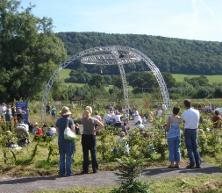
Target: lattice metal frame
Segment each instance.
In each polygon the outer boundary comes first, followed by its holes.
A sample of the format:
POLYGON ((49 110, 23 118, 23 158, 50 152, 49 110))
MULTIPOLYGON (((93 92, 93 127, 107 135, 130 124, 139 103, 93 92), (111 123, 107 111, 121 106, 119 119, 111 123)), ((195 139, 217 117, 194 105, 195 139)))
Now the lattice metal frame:
POLYGON ((149 57, 144 54, 138 50, 133 48, 122 46, 108 46, 106 47, 97 47, 88 49, 83 51, 72 57, 64 63, 61 64, 58 69, 55 70, 47 83, 44 87, 44 92, 42 97, 42 101, 41 118, 44 123, 46 116, 46 106, 48 102, 48 97, 53 84, 62 69, 63 69, 70 65, 73 61, 77 60, 81 60, 82 63, 96 65, 118 65, 121 77, 123 89, 125 105, 129 109, 128 94, 128 85, 126 79, 125 71, 123 65, 127 64, 134 63, 141 61, 145 62, 145 63, 152 72, 156 79, 159 85, 161 94, 163 100, 163 104, 165 104, 167 108, 170 106, 169 94, 164 80, 159 70, 149 57))

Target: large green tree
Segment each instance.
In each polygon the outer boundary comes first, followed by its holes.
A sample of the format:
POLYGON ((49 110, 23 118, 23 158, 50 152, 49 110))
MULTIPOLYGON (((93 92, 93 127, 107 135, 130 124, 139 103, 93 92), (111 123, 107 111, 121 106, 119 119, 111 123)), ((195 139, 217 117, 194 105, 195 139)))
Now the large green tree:
POLYGON ((67 55, 62 42, 52 31, 52 20, 48 18, 38 18, 32 14, 32 6, 25 9, 21 8, 19 0, 1 0, 0 3, 0 100, 9 101, 20 98, 25 99, 31 98, 42 89, 42 85, 49 77, 51 73, 56 67, 67 55))

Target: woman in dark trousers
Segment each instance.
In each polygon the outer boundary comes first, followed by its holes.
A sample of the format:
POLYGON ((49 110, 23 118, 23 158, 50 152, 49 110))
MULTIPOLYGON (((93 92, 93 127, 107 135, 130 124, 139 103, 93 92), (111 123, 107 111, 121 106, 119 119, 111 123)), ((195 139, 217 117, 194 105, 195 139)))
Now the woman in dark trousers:
POLYGON ((83 127, 82 141, 83 159, 83 169, 82 173, 85 174, 89 173, 88 172, 89 160, 89 150, 91 154, 92 167, 93 173, 96 173, 98 168, 98 165, 96 157, 96 131, 98 127, 95 126, 103 127, 104 126, 103 123, 96 119, 92 117, 91 116, 92 112, 92 108, 88 106, 87 106, 84 112, 83 113, 82 121, 83 127))
POLYGON ((56 125, 58 136, 59 156, 60 154, 59 163, 59 176, 63 177, 64 176, 71 176, 72 174, 71 168, 72 164, 72 159, 75 148, 75 144, 73 140, 68 140, 64 139, 64 131, 67 126, 70 127, 73 132, 75 132, 75 126, 73 121, 71 117, 69 116, 72 114, 68 107, 64 106, 63 105, 61 112, 60 111, 61 117, 56 121, 56 125))

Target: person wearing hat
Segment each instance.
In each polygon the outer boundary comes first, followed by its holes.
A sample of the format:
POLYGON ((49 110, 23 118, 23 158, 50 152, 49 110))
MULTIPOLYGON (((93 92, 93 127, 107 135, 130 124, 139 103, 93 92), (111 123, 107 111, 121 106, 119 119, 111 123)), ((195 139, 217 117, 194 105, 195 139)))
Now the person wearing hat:
POLYGON ((91 106, 87 106, 84 111, 83 114, 82 118, 83 130, 81 144, 82 142, 83 158, 83 169, 82 174, 86 174, 88 173, 89 159, 89 151, 90 151, 92 163, 92 167, 93 173, 96 173, 98 168, 98 165, 96 157, 96 132, 98 128, 98 127, 95 126, 103 127, 104 126, 102 122, 97 119, 92 117, 91 115, 92 111, 92 108, 88 108, 91 106))
POLYGON ((92 107, 91 106, 87 106, 86 105, 85 110, 87 110, 91 113, 89 114, 92 114, 92 107))
POLYGON ((64 176, 71 176, 72 174, 71 168, 72 164, 72 157, 75 150, 75 144, 73 140, 68 140, 64 138, 64 131, 67 126, 74 132, 75 132, 75 127, 73 119, 69 116, 72 114, 69 108, 65 106, 63 106, 60 112, 61 116, 56 122, 56 127, 58 135, 58 139, 59 155, 60 155, 59 162, 59 176, 63 177, 64 176))

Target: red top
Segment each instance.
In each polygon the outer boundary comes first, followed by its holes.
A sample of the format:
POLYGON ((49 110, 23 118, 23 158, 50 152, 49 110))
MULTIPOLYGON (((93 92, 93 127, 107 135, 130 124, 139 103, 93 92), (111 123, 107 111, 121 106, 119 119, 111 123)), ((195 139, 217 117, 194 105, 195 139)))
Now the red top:
POLYGON ((43 136, 44 134, 44 133, 42 128, 37 128, 37 130, 35 134, 37 136, 43 136))

